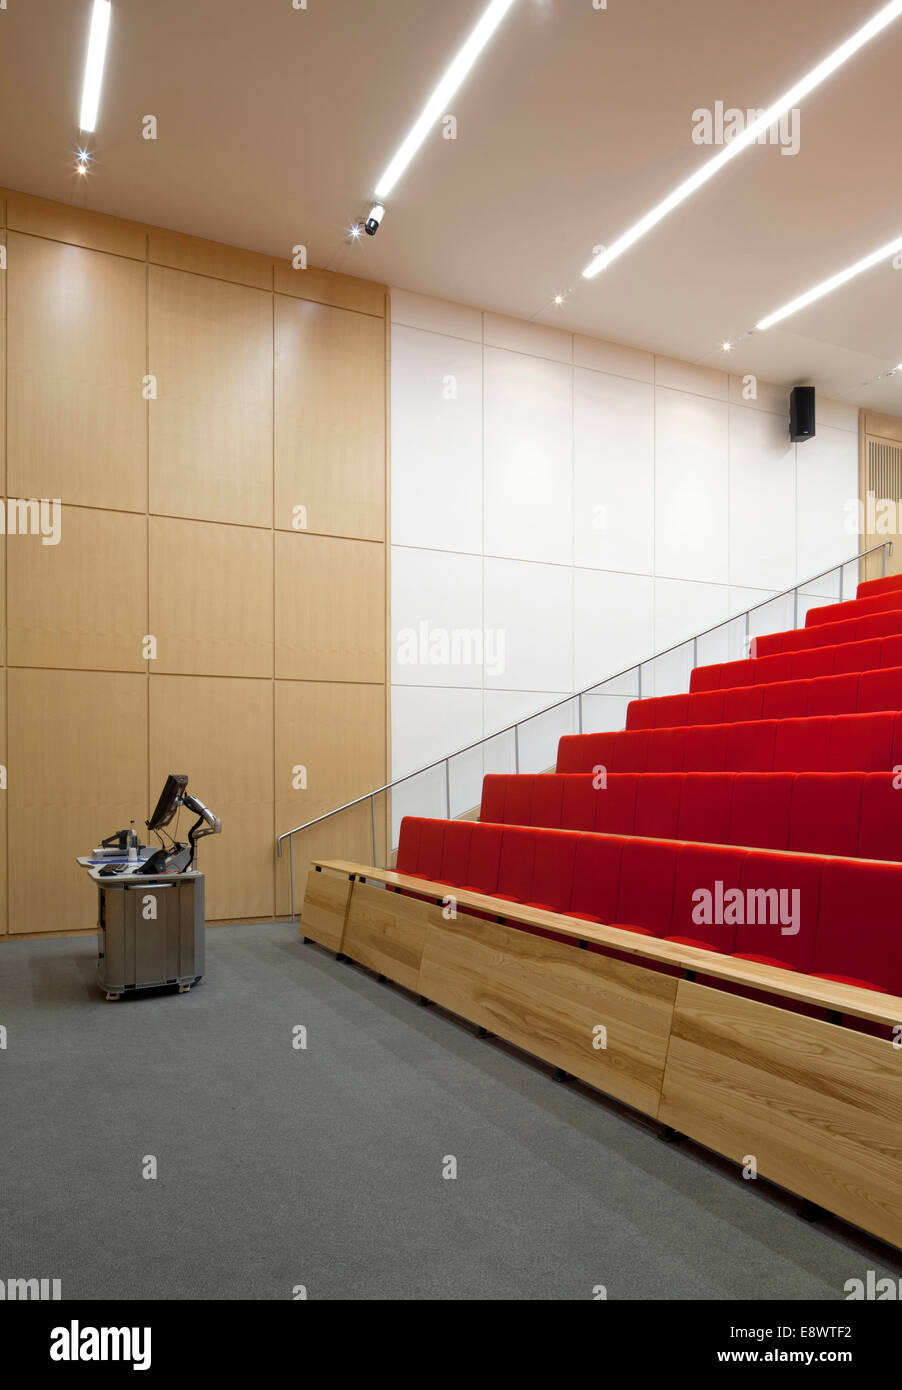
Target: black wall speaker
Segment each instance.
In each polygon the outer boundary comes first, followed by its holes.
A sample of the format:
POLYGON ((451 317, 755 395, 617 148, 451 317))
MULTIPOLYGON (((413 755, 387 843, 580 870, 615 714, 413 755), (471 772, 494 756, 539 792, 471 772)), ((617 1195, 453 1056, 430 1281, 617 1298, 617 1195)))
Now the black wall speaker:
POLYGON ((792 389, 790 397, 790 437, 793 442, 802 442, 815 436, 815 388, 811 386, 799 386, 792 389))

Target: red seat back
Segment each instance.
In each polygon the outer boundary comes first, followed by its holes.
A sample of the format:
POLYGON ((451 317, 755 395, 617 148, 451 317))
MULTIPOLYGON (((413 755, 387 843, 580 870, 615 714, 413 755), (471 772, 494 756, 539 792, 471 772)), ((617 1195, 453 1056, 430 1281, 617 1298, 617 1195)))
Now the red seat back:
MULTIPOLYGON (((561 818, 562 827, 576 830, 591 831, 594 827, 597 797, 602 793, 595 789, 593 774, 571 774, 562 777, 563 786, 561 818)), ((607 778, 609 785, 612 778, 607 778)))
POLYGON ((700 772, 683 774, 676 838, 680 840, 716 843, 729 843, 730 820, 736 774, 729 772, 700 772))
POLYGON ((848 672, 860 672, 881 665, 883 641, 877 638, 851 642, 830 649, 835 652, 833 667, 833 674, 840 674, 848 672))
POLYGON ((418 855, 421 818, 409 816, 404 816, 401 821, 396 862, 396 870, 401 873, 418 873, 418 855))
POLYGON ((863 777, 857 856, 872 859, 902 861, 902 776, 893 772, 872 772, 863 777))
POLYGON ((777 724, 773 767, 775 771, 800 771, 824 769, 829 766, 828 760, 832 717, 795 719, 781 721, 777 724))
POLYGON ((458 820, 447 821, 445 828, 439 881, 460 887, 468 883, 469 851, 476 823, 472 821, 458 820))
POLYGON ((630 773, 619 773, 608 777, 606 787, 595 791, 593 830, 599 833, 608 833, 624 836, 633 834, 637 786, 643 779, 642 775, 630 773))
POLYGON ((759 854, 748 856, 743 866, 742 885, 746 921, 737 927, 735 953, 766 961, 772 961, 791 969, 807 972, 812 970, 824 860, 816 856, 759 854))
POLYGON ((682 767, 687 771, 712 772, 724 771, 725 766, 726 740, 727 725, 722 724, 692 726, 685 733, 682 767))
POLYGON ((808 694, 808 681, 789 681, 772 683, 763 687, 762 717, 775 719, 803 717, 807 714, 808 694))
POLYGON ((505 818, 504 809, 508 778, 504 775, 496 774, 486 774, 483 779, 482 799, 480 811, 480 820, 484 822, 503 823, 505 818))
POLYGON ((734 949, 736 930, 734 914, 725 908, 725 896, 739 890, 742 867, 747 853, 741 849, 703 845, 685 845, 680 850, 677 861, 673 909, 670 936, 683 942, 730 954, 734 949))
POLYGON ((544 828, 560 828, 562 823, 561 817, 562 809, 563 781, 554 775, 542 774, 535 778, 533 790, 532 813, 532 825, 544 828))
POLYGON ((861 674, 859 681, 858 708, 859 712, 877 711, 902 711, 902 666, 870 670, 861 674))
POLYGON ((770 773, 740 772, 735 777, 728 839, 731 844, 785 850, 788 846, 791 800, 795 777, 793 773, 770 773))
POLYGON ((887 865, 841 859, 827 861, 824 868, 820 913, 812 969, 816 974, 872 986, 895 995, 902 994, 902 865, 887 865))
POLYGON ((517 826, 507 826, 503 829, 497 892, 521 902, 528 902, 531 897, 536 837, 529 828, 517 826))
POLYGON ((828 768, 832 770, 876 771, 892 766, 894 732, 896 716, 884 713, 870 713, 854 715, 835 716, 832 720, 828 768))
POLYGON ((635 804, 634 835, 655 838, 676 838, 683 780, 683 773, 648 773, 637 778, 635 804))
POLYGON ((853 856, 857 853, 862 787, 864 774, 856 772, 806 772, 795 775, 790 814, 789 849, 798 852, 846 856, 853 856))
POLYGON ((766 685, 762 683, 724 691, 723 718, 724 723, 757 720, 761 718, 766 685))
POLYGON ((483 894, 491 895, 497 892, 502 840, 504 832, 501 826, 492 824, 478 824, 471 839, 467 881, 464 886, 483 894))
POLYGON ((602 922, 611 923, 615 920, 622 851, 627 839, 617 836, 583 835, 578 838, 574 860, 570 911, 595 918, 602 922))
POLYGON ((669 932, 672 910, 677 846, 674 842, 645 839, 631 839, 626 841, 623 850, 617 906, 616 924, 637 927, 657 936, 665 936, 669 932))
POLYGON ((578 840, 574 835, 552 831, 535 831, 534 860, 530 896, 530 904, 556 912, 567 913, 571 899, 574 859, 578 840))

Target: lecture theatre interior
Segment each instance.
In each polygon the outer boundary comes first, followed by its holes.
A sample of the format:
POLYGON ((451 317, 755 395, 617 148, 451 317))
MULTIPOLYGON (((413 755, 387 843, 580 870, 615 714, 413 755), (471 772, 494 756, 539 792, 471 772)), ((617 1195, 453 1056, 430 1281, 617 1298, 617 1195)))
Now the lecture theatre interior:
MULTIPOLYGON (((597 1301, 632 1305, 647 1332, 648 1303, 778 1331, 812 1303, 820 1334, 831 1310, 902 1298, 902 211, 895 174, 902 141, 902 0, 757 0, 276 0, 4 0, 0 9, 0 891, 0 1301, 84 1304, 64 1316, 50 1358, 91 1360, 101 1307, 229 1301, 597 1301)), ((842 1349, 824 1337, 803 1348, 824 1361, 842 1349)), ((718 1353, 743 1342, 724 1322, 718 1353)))

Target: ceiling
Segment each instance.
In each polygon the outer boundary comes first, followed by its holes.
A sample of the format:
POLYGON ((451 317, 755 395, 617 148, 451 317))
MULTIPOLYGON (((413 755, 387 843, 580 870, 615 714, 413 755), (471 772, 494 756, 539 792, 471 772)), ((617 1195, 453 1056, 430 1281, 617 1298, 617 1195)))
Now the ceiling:
POLYGON ((786 156, 775 146, 752 146, 594 281, 579 275, 597 243, 608 244, 715 151, 691 142, 692 111, 719 101, 744 109, 765 107, 880 8, 882 0, 759 0, 753 5, 704 0, 611 0, 599 11, 587 0, 518 0, 450 107, 459 124, 455 142, 434 130, 395 189, 378 236, 349 243, 347 226, 367 212, 373 185, 487 0, 308 0, 306 11, 279 0, 115 0, 92 172, 81 180, 72 169, 91 0, 30 0, 0 12, 0 184, 280 256, 302 241, 311 262, 409 289, 788 384, 811 381, 824 394, 902 415, 902 376, 884 376, 902 357, 902 272, 885 263, 765 334, 750 331, 756 320, 809 287, 902 233, 897 171, 902 143, 902 18, 803 102, 799 154, 786 156), (142 116, 157 116, 159 139, 142 139, 142 116), (739 340, 729 356, 719 349, 723 339, 739 340))

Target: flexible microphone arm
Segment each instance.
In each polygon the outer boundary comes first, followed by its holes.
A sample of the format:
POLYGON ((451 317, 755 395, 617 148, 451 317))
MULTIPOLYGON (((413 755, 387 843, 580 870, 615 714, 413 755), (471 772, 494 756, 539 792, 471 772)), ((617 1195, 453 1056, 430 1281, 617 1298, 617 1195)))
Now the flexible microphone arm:
POLYGON ((192 852, 192 866, 196 865, 196 842, 202 837, 221 833, 221 820, 217 817, 195 796, 186 792, 181 796, 181 802, 188 810, 197 814, 198 818, 188 831, 188 839, 192 852))

